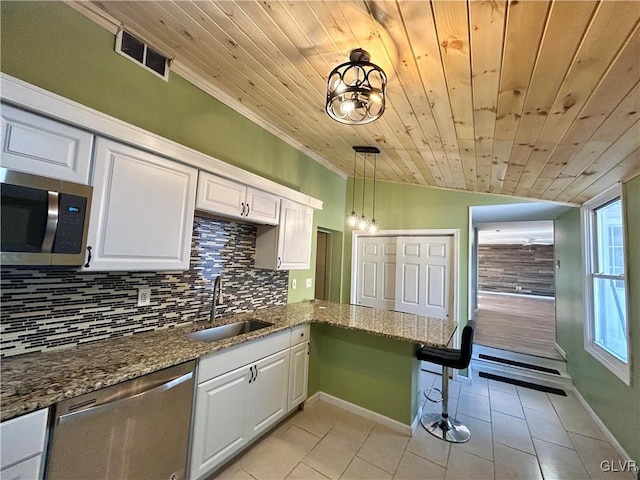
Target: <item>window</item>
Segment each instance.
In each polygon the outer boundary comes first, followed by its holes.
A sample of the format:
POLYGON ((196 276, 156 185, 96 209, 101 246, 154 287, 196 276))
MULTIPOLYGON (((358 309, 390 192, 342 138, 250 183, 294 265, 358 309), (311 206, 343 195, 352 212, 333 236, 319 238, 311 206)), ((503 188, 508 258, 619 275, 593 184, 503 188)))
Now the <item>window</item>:
POLYGON ((627 302, 625 272, 624 219, 623 203, 619 186, 602 194, 585 204, 583 211, 583 224, 586 280, 585 285, 585 349, 621 379, 628 384, 630 380, 627 302))

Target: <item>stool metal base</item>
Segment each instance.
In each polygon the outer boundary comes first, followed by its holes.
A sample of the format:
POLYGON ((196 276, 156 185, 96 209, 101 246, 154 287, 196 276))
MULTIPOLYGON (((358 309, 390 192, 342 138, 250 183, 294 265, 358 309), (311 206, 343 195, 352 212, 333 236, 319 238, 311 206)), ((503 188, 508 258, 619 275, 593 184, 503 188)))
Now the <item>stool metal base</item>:
POLYGON ((470 438, 470 432, 468 428, 455 419, 442 417, 442 415, 437 413, 425 413, 421 418, 421 424, 428 432, 437 437, 448 442, 455 443, 462 443, 467 442, 470 438))

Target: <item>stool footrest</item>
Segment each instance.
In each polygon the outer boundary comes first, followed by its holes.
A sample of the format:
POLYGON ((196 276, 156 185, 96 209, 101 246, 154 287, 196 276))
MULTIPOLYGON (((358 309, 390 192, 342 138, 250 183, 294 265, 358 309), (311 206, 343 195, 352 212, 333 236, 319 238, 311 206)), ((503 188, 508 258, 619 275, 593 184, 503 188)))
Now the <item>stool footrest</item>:
POLYGON ((433 403, 440 403, 443 401, 442 390, 436 387, 432 387, 427 389, 426 388, 423 392, 423 397, 424 395, 425 399, 433 403), (435 399, 430 397, 430 395, 431 391, 435 391, 439 393, 441 395, 440 399, 435 399))

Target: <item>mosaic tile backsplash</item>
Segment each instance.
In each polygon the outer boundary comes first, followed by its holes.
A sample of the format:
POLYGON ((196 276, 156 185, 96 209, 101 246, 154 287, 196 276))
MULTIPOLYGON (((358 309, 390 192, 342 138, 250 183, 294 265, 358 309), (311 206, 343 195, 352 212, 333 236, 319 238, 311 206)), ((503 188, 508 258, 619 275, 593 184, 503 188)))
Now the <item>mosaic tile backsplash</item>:
POLYGON ((26 267, 5 267, 1 269, 0 353, 2 357, 32 352, 43 351, 208 319, 211 311, 213 281, 216 275, 222 275, 223 305, 218 306, 217 316, 225 316, 271 306, 287 304, 288 272, 278 272, 253 268, 257 227, 228 221, 195 216, 189 270, 185 272, 81 272, 63 269, 45 269, 26 267), (137 289, 141 287, 151 287, 151 301, 149 306, 137 307, 137 289))

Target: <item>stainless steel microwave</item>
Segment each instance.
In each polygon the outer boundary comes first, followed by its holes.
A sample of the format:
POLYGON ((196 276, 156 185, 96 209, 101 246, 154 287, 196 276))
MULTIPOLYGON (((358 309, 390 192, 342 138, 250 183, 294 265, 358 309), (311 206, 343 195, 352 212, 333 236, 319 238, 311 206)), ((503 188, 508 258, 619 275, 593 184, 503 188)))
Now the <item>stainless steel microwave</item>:
POLYGON ((0 194, 1 198, 0 217, 0 264, 7 265, 68 266, 80 266, 84 262, 93 187, 61 180, 38 176, 0 168, 0 194))

